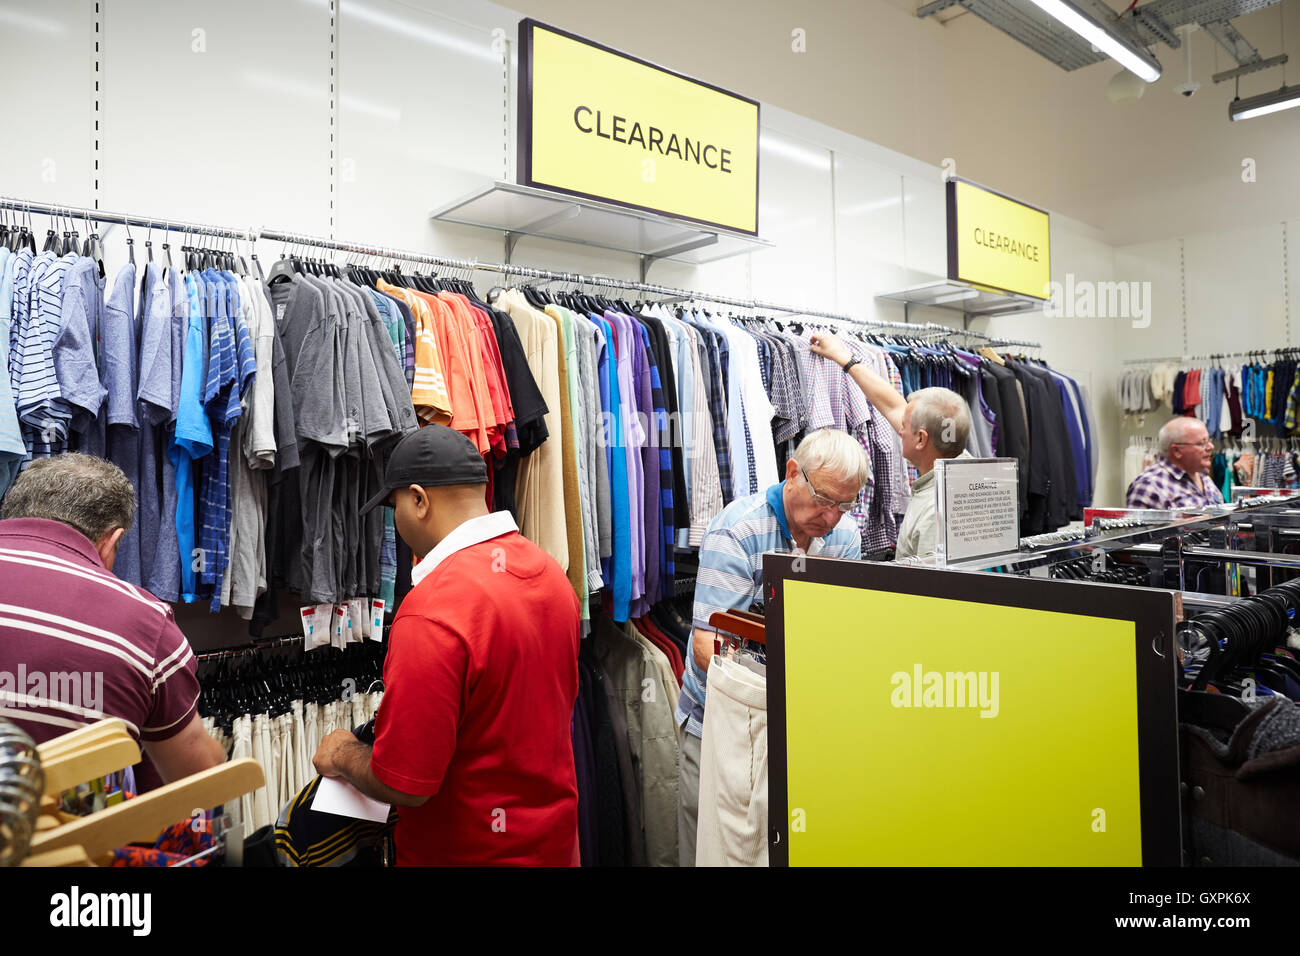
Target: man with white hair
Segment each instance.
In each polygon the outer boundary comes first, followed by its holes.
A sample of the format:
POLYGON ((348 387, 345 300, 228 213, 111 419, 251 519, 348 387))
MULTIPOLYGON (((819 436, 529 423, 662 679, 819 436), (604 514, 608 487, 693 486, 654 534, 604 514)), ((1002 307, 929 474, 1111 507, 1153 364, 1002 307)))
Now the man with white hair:
POLYGON ((860 443, 844 431, 825 428, 805 436, 785 466, 785 480, 759 493, 735 500, 711 520, 700 546, 693 615, 692 655, 685 670, 676 716, 681 733, 681 761, 679 769, 679 857, 682 866, 693 866, 696 858, 696 825, 699 801, 701 744, 706 698, 707 675, 714 652, 715 631, 709 625, 709 617, 717 611, 746 610, 762 597, 762 555, 769 551, 854 559, 861 558, 861 531, 849 515, 870 475, 870 463, 860 443))
POLYGON ((861 389, 871 403, 901 436, 903 457, 917 469, 919 476, 913 484, 911 499, 899 531, 895 552, 896 558, 927 557, 936 552, 938 544, 937 499, 933 470, 936 460, 972 456, 965 450, 971 425, 970 411, 964 397, 951 390, 937 386, 916 390, 906 399, 888 381, 857 362, 847 347, 831 333, 815 333, 810 340, 811 351, 838 363, 861 389))
POLYGON ((1220 490, 1209 477, 1214 445, 1203 422, 1191 416, 1179 416, 1166 423, 1159 431, 1160 456, 1154 464, 1136 477, 1127 489, 1127 507, 1163 510, 1222 504, 1224 500, 1220 490))

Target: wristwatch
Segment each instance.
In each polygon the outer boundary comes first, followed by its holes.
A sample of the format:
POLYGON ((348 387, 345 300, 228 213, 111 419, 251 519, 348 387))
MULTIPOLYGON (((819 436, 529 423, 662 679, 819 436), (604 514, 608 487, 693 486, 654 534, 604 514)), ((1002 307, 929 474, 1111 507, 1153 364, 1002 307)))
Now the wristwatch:
POLYGON ((848 373, 851 368, 856 364, 859 364, 859 360, 856 358, 852 358, 851 360, 842 366, 844 372, 848 373))

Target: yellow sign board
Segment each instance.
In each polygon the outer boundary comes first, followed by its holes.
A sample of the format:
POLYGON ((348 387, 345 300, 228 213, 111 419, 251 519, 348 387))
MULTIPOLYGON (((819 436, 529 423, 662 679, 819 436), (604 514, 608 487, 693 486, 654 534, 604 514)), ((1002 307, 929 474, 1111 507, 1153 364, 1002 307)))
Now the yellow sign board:
POLYGON ((525 18, 520 25, 520 79, 518 147, 518 179, 523 184, 606 201, 757 236, 759 103, 525 18))
POLYGON ((949 278, 1042 299, 1050 298, 1050 258, 1049 215, 1045 212, 963 180, 953 179, 947 183, 948 250, 949 278))
POLYGON ((1142 865, 1135 626, 1132 621, 787 579, 783 586, 788 861, 790 865, 975 866, 1142 865))

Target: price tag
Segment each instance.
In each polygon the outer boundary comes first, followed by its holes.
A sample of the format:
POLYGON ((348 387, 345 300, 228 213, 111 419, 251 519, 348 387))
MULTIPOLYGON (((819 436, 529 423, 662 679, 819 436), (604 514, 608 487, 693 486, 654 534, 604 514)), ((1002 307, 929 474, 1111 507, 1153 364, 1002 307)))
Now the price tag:
POLYGON ((300 607, 300 616, 302 623, 304 638, 304 651, 310 650, 315 646, 313 638, 315 627, 315 607, 300 607))
POLYGON ((372 614, 371 625, 371 635, 373 640, 379 641, 383 641, 383 624, 386 606, 385 602, 381 599, 373 599, 371 602, 371 610, 372 614))
POLYGON ((368 613, 367 598, 354 598, 348 600, 350 631, 350 641, 363 642, 369 634, 370 617, 368 613))
POLYGON ((334 606, 334 614, 333 619, 334 625, 332 633, 333 637, 332 645, 341 648, 347 643, 348 623, 348 610, 346 604, 339 604, 334 606))

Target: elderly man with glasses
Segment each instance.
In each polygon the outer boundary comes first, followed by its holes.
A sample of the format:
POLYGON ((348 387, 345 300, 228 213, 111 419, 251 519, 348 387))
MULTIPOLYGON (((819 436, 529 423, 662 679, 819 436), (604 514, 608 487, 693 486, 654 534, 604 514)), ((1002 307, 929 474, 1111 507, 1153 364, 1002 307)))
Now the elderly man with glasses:
POLYGON ((1131 508, 1156 509, 1163 510, 1200 507, 1224 503, 1222 493, 1209 477, 1214 445, 1202 420, 1187 416, 1180 416, 1169 421, 1159 431, 1160 459, 1136 477, 1127 489, 1127 506, 1131 508))
POLYGON ((714 612, 748 608, 762 597, 762 555, 769 551, 855 559, 861 558, 861 533, 850 513, 871 473, 868 459, 859 442, 843 431, 824 429, 805 436, 785 466, 785 480, 757 494, 735 500, 712 520, 700 545, 698 574, 694 598, 692 656, 685 670, 676 716, 681 735, 679 786, 679 856, 682 866, 694 866, 700 777, 700 762, 708 669, 714 654, 715 633, 707 623, 714 612))

